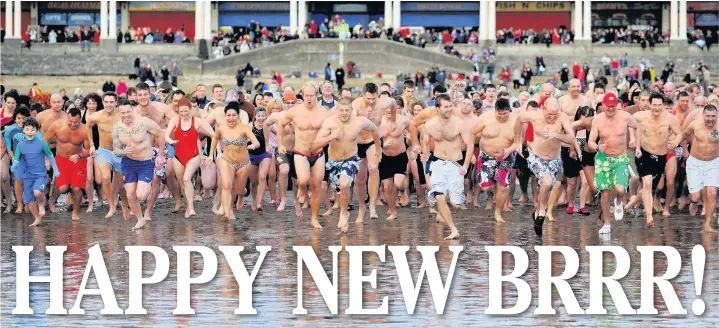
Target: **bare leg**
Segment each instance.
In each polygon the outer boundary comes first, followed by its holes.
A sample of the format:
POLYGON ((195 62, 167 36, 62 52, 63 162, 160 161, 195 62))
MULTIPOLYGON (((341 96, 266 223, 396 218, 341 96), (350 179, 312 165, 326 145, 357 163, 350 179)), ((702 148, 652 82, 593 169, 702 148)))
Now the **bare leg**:
POLYGON ((362 222, 365 214, 366 208, 365 201, 367 189, 366 184, 368 176, 367 159, 365 158, 360 161, 360 168, 358 172, 357 178, 355 182, 357 192, 358 206, 358 216, 356 221, 357 223, 362 222))
POLYGON ((270 160, 270 165, 268 171, 268 179, 269 189, 271 197, 271 202, 270 206, 275 206, 276 202, 278 201, 277 196, 277 164, 275 155, 274 154, 270 160))
MULTIPOLYGON (((155 175, 152 182, 151 187, 151 192, 149 197, 146 203, 146 207, 144 215, 144 219, 151 220, 151 210, 154 206, 157 199, 160 193, 160 188, 161 182, 159 176, 155 175)), ((173 214, 175 211, 173 208, 173 214)))
MULTIPOLYGON (((272 158, 266 158, 260 163, 259 168, 259 172, 258 177, 259 181, 257 189, 256 206, 258 210, 262 210, 262 204, 265 192, 267 188, 267 179, 271 164, 272 158)), ((270 198, 275 198, 272 194, 270 198)), ((273 188, 269 188, 272 190, 273 188)))
POLYGON ((370 147, 367 151, 368 182, 368 190, 370 197, 370 202, 369 206, 370 218, 377 219, 378 217, 376 210, 379 188, 379 179, 378 164, 375 160, 376 151, 375 147, 370 147))
POLYGON ((711 226, 711 220, 714 214, 717 195, 717 187, 705 187, 704 207, 705 213, 705 219, 703 229, 706 232, 716 232, 711 226))
POLYGON ((321 198, 321 187, 322 181, 324 177, 324 162, 325 164, 324 156, 319 157, 315 163, 310 169, 310 185, 312 193, 312 196, 310 200, 311 212, 311 225, 315 228, 322 228, 318 221, 318 216, 321 198))
POLYGON ((670 159, 667 160, 667 164, 665 168, 665 182, 666 196, 665 203, 663 208, 662 217, 670 217, 669 207, 674 199, 675 186, 675 182, 677 170, 677 160, 676 155, 670 159))
POLYGON ((504 204, 506 200, 507 194, 507 188, 498 183, 496 186, 496 204, 494 211, 496 223, 504 223, 505 221, 502 216, 501 214, 502 210, 502 207, 498 204, 504 204))
POLYGON ((132 229, 135 230, 143 228, 147 221, 144 218, 142 210, 137 197, 137 183, 135 182, 131 183, 124 184, 125 189, 128 197, 128 201, 130 208, 135 216, 138 218, 138 223, 132 229))
POLYGON ((551 177, 547 175, 542 177, 538 200, 539 206, 537 210, 537 217, 543 217, 547 215, 547 204, 550 200, 550 192, 553 186, 557 186, 558 182, 553 185, 552 186, 551 177))
POLYGON ((279 182, 280 196, 279 205, 277 209, 278 213, 284 211, 286 204, 286 196, 288 184, 289 168, 289 164, 280 164, 279 167, 279 177, 278 175, 279 182))
POLYGON ((653 213, 652 206, 653 202, 652 195, 652 175, 648 175, 641 178, 642 182, 642 187, 641 191, 643 200, 647 226, 654 226, 653 217, 653 213))
POLYGON ((115 185, 116 191, 119 195, 121 211, 124 219, 126 220, 130 220, 131 211, 129 207, 129 202, 125 188, 121 184, 123 178, 121 174, 117 172, 116 173, 113 180, 113 184, 115 185))
MULTIPOLYGON (((545 214, 542 214, 544 207, 543 199, 547 203, 546 218, 551 222, 555 220, 552 214, 558 198, 561 191, 561 183, 558 179, 553 186, 549 195, 548 202, 547 202, 541 192, 544 190, 544 182, 540 189, 540 198, 539 200, 540 208, 538 212, 540 214, 537 216, 545 216, 545 214)), ((545 179, 546 176, 542 180, 543 183, 545 179)))
POLYGON ((440 215, 444 221, 450 228, 451 232, 449 236, 445 237, 445 240, 449 240, 457 238, 459 234, 451 216, 451 212, 448 206, 447 201, 447 196, 443 195, 436 196, 437 204, 437 209, 440 215))
POLYGON ((338 228, 344 233, 346 233, 348 229, 349 214, 348 209, 348 205, 350 196, 351 182, 349 178, 344 175, 340 175, 340 192, 337 198, 336 202, 340 204, 340 215, 338 224, 338 228))
POLYGON ((73 220, 80 220, 79 214, 79 210, 82 198, 82 189, 80 188, 74 187, 72 188, 73 194, 72 192, 73 208, 71 218, 73 220))
POLYGON ((16 209, 15 214, 22 214, 23 210, 22 194, 23 186, 23 180, 21 179, 16 179, 14 182, 13 186, 15 195, 16 203, 16 209))
POLYGON ((179 212, 182 205, 181 199, 180 186, 178 179, 175 175, 174 170, 173 160, 168 160, 166 166, 166 174, 167 186, 175 201, 175 206, 172 213, 179 212))

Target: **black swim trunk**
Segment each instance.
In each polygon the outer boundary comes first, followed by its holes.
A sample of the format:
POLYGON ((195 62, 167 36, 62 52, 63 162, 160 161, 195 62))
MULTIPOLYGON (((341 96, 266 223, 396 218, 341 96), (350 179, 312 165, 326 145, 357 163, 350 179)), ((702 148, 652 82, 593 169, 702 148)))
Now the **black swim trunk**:
POLYGON ((317 163, 318 159, 322 158, 324 155, 324 149, 321 149, 321 150, 315 153, 305 154, 307 153, 300 152, 296 150, 293 151, 294 154, 302 156, 306 158, 310 166, 311 167, 312 167, 317 163))
POLYGON ((430 168, 432 163, 435 161, 439 160, 439 158, 435 156, 434 156, 433 152, 429 152, 428 161, 427 159, 425 170, 426 174, 431 176, 431 170, 430 168))
MULTIPOLYGON (((464 175, 465 178, 468 179, 472 176, 471 175, 470 173, 474 171, 474 169, 475 165, 470 162, 470 164, 467 171, 464 175)), ((463 164, 466 157, 466 149, 464 150, 462 150, 462 159, 460 163, 463 164)), ((472 154, 471 156, 473 156, 472 154)))
POLYGON ((664 174, 667 161, 667 155, 657 155, 649 153, 645 149, 641 148, 642 156, 638 158, 635 158, 635 163, 637 168, 637 172, 640 178, 641 177, 652 175, 653 179, 652 186, 652 190, 655 190, 660 180, 662 175, 664 174))
POLYGON ((378 166, 380 179, 381 180, 392 178, 397 174, 406 175, 407 164, 409 160, 405 151, 395 156, 388 156, 383 154, 382 158, 378 166))
POLYGON ((417 156, 415 160, 417 168, 417 172, 419 177, 419 181, 420 185, 425 185, 426 183, 425 171, 421 161, 420 156, 417 156))
POLYGON ((579 174, 582 168, 581 163, 578 159, 572 158, 570 155, 570 151, 569 147, 561 147, 561 158, 565 177, 570 178, 576 178, 579 174))
MULTIPOLYGON (((374 145, 374 140, 369 143, 365 144, 359 144, 357 145, 358 149, 358 157, 361 159, 363 159, 367 157, 367 150, 368 150, 370 146, 374 145)), ((383 145, 383 141, 384 140, 380 139, 381 143, 381 148, 383 145)))

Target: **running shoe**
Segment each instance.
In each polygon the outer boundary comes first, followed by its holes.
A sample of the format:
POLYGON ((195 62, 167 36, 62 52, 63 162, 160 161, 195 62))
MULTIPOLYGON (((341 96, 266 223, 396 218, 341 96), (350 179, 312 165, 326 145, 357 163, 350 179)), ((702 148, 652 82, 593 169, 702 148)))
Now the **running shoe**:
POLYGON ((614 211, 614 217, 616 221, 620 221, 623 219, 624 215, 623 205, 622 202, 617 203, 617 199, 615 197, 614 202, 614 208, 613 213, 614 211))

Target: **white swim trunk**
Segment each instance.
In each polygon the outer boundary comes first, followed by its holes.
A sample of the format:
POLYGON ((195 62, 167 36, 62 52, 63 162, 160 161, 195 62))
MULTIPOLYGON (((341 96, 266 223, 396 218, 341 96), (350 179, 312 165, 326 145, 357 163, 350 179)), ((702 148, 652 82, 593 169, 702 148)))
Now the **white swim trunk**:
POLYGON ((690 155, 686 163, 686 173, 688 189, 690 193, 695 193, 700 191, 705 187, 719 187, 719 157, 709 161, 705 161, 697 159, 690 155))
POLYGON ((463 204, 465 200, 464 187, 464 176, 458 171, 462 166, 455 161, 450 161, 439 159, 431 163, 430 167, 431 173, 431 188, 429 192, 429 200, 434 202, 437 196, 442 195, 449 196, 449 201, 453 204, 458 205, 463 204))

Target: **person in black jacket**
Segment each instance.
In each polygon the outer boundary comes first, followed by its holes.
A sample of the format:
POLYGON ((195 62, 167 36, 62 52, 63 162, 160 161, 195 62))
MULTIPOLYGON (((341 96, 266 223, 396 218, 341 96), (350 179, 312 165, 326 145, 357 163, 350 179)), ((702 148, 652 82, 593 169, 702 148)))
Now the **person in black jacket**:
POLYGON ((344 77, 345 79, 345 73, 344 69, 340 66, 336 69, 335 74, 335 78, 338 88, 338 89, 342 89, 345 84, 344 77))
POLYGON ((116 87, 114 83, 111 80, 109 76, 104 84, 103 83, 102 90, 104 92, 114 92, 116 91, 116 87))
POLYGON ((540 67, 544 67, 546 70, 546 66, 543 59, 543 56, 540 55, 536 57, 536 71, 535 75, 540 76, 542 75, 540 71, 540 67))
POLYGON ((165 66, 167 65, 162 65, 160 72, 163 81, 169 81, 169 77, 170 73, 169 69, 165 66))

